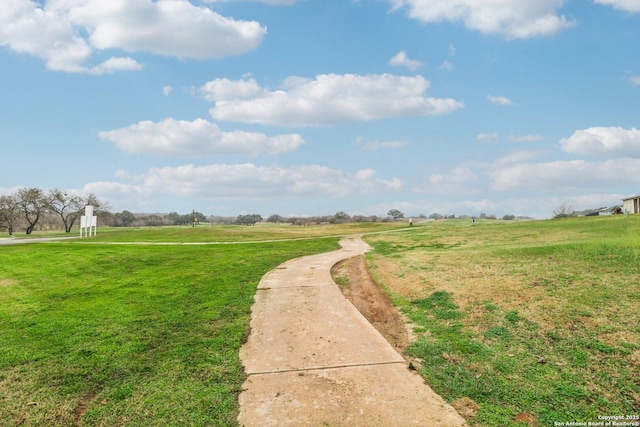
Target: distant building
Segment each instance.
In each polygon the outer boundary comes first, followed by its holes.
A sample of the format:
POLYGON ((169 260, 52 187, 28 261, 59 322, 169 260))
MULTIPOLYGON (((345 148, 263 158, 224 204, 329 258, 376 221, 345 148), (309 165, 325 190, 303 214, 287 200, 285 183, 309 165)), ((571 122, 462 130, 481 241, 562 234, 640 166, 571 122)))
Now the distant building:
POLYGON ((603 207, 595 209, 589 209, 581 211, 574 211, 571 216, 581 217, 600 216, 606 216, 619 214, 623 213, 623 206, 617 206, 607 207, 603 207))
POLYGON ((599 215, 613 215, 622 214, 623 212, 623 207, 621 206, 612 206, 614 207, 600 208, 599 213, 599 215))
POLYGON ((623 208, 624 212, 628 212, 633 214, 640 213, 640 195, 634 195, 636 196, 631 196, 624 199, 623 200, 623 208))

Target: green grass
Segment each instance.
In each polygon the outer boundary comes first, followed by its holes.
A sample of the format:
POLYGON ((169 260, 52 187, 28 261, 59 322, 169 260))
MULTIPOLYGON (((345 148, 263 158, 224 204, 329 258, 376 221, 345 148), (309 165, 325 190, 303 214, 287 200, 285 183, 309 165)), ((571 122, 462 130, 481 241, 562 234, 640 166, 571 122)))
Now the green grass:
POLYGON ((424 368, 421 373, 434 390, 452 403, 468 397, 478 404, 479 412, 467 421, 474 426, 528 425, 515 420, 519 414, 529 414, 541 427, 559 422, 596 422, 601 414, 640 414, 640 227, 640 217, 616 217, 517 222, 487 221, 474 225, 461 221, 436 222, 408 232, 367 237, 367 241, 377 249, 367 256, 373 272, 415 325, 418 339, 408 350, 409 355, 422 359, 424 368))
MULTIPOLYGON (((248 332, 250 309, 257 284, 263 274, 288 259, 303 255, 337 249, 337 238, 243 245, 186 246, 115 246, 96 243, 89 245, 79 241, 4 247, 0 251, 0 425, 81 425, 102 426, 127 425, 235 425, 238 411, 237 397, 245 376, 237 353, 248 332)), ((162 236, 154 233, 158 240, 190 241, 189 235, 162 236)))
MULTIPOLYGON (((256 241, 298 239, 310 239, 329 236, 339 236, 372 232, 391 231, 407 227, 408 222, 391 222, 385 223, 379 222, 377 223, 362 223, 330 224, 303 226, 294 226, 287 224, 278 224, 262 223, 251 226, 229 225, 199 225, 195 227, 187 226, 141 227, 104 227, 98 228, 98 235, 86 241, 97 242, 143 242, 152 243, 176 241, 190 243, 199 243, 222 242, 228 243, 256 241)), ((71 235, 76 236, 75 230, 71 235)), ((43 237, 36 234, 34 237, 43 237)))

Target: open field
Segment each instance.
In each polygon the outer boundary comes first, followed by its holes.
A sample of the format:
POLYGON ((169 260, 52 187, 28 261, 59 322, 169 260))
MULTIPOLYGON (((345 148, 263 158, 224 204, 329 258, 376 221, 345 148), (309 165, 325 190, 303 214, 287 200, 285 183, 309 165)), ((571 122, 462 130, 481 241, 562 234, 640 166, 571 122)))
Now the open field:
POLYGON ((338 235, 363 232, 375 250, 367 255, 371 272, 415 325, 418 338, 407 352, 423 361, 422 374, 434 390, 458 407, 474 426, 551 425, 555 422, 598 421, 598 415, 640 415, 640 216, 541 221, 503 222, 437 221, 402 230, 406 223, 352 224, 304 227, 262 225, 253 227, 213 226, 124 229, 100 229, 98 238, 0 248, 0 425, 235 425, 238 411, 236 398, 245 377, 237 353, 248 332, 249 313, 256 287, 262 275, 287 259, 337 248, 338 235), (211 242, 257 242, 247 245, 181 245, 211 242), (112 245, 116 242, 176 243, 172 245, 112 245), (305 240, 266 242, 284 238, 305 240))
MULTIPOLYGON (((115 246, 76 240, 56 243, 0 247, 0 419, 0 425, 235 425, 238 411, 236 398, 245 377, 237 353, 247 334, 250 309, 257 284, 263 274, 288 259, 338 248, 336 237, 319 239, 245 245, 169 246, 115 246)), ((177 242, 197 240, 191 228, 182 228, 181 233, 165 234, 161 240, 177 242)), ((137 241, 143 232, 129 231, 137 241)), ((325 228, 329 235, 335 230, 325 228)))
POLYGON ((598 416, 638 416, 640 411, 640 218, 619 216, 524 222, 487 221, 472 225, 470 221, 442 221, 429 223, 406 232, 369 236, 365 239, 376 249, 367 256, 373 277, 391 294, 394 301, 414 324, 418 339, 408 350, 410 355, 423 360, 421 373, 434 390, 456 406, 472 425, 494 426, 515 425, 552 425, 556 422, 599 422, 598 416))

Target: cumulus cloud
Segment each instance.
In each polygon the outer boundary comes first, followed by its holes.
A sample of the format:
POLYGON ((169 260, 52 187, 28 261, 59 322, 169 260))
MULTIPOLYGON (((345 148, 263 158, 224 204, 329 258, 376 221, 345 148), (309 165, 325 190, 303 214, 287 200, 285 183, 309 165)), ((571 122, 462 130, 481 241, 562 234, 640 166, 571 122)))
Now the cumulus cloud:
POLYGON ((414 187, 413 191, 421 193, 434 193, 447 194, 468 192, 470 186, 477 178, 476 174, 471 169, 464 167, 458 167, 445 174, 433 174, 429 176, 426 184, 421 184, 414 187))
POLYGON ((570 137, 560 140, 560 146, 567 153, 587 155, 599 155, 610 154, 640 158, 640 130, 635 128, 627 129, 619 127, 593 127, 575 131, 570 137))
POLYGON ((629 184, 640 185, 640 177, 637 173, 640 163, 640 159, 618 159, 599 162, 587 162, 582 160, 562 161, 556 161, 544 163, 522 163, 497 167, 488 173, 492 179, 491 188, 500 191, 540 191, 581 190, 619 186, 622 178, 629 184))
POLYGON ((419 68, 423 66, 422 62, 417 60, 411 59, 407 56, 406 52, 400 51, 388 61, 388 65, 395 66, 400 66, 408 68, 411 71, 415 71, 419 68))
POLYGON ((130 183, 111 182, 96 182, 85 187, 85 191, 89 191, 106 198, 110 196, 119 199, 126 195, 138 195, 146 197, 167 193, 180 197, 197 197, 205 199, 225 199, 264 198, 269 197, 288 198, 318 195, 335 198, 345 197, 354 194, 378 193, 384 191, 394 192, 401 189, 404 183, 396 177, 388 180, 376 178, 374 169, 363 169, 352 173, 317 165, 304 165, 287 168, 276 166, 261 166, 251 163, 243 164, 217 164, 198 166, 192 164, 176 167, 152 168, 147 173, 130 183))
POLYGON ((198 157, 225 154, 235 154, 255 156, 266 155, 272 155, 295 150, 306 143, 299 134, 280 135, 272 137, 259 133, 240 131, 224 132, 215 124, 203 119, 197 119, 193 121, 184 121, 168 118, 160 122, 144 121, 119 129, 98 133, 101 139, 113 142, 122 150, 133 153, 141 153, 165 156, 185 156, 198 157))
POLYGON ((149 52, 160 55, 182 58, 205 59, 217 58, 244 53, 254 49, 260 44, 266 33, 266 28, 253 21, 239 21, 216 14, 206 7, 195 6, 185 0, 115 0, 111 1, 93 0, 47 0, 40 3, 27 0, 5 0, 0 9, 0 44, 16 52, 32 55, 43 59, 50 70, 94 74, 102 74, 119 70, 138 70, 142 67, 132 58, 112 58, 97 66, 92 67, 87 65, 96 50, 118 49, 130 52, 149 52))
POLYGON ((608 5, 613 7, 615 9, 621 10, 629 12, 640 12, 640 2, 637 0, 593 0, 597 4, 608 5))
POLYGON ((505 106, 513 105, 512 101, 506 97, 502 96, 487 96, 487 99, 492 103, 496 105, 500 105, 505 106))
POLYGON ((95 75, 110 74, 117 71, 138 71, 143 69, 143 66, 133 59, 128 57, 124 58, 120 58, 112 57, 101 64, 97 66, 90 68, 87 72, 95 75))
POLYGON ((521 39, 554 34, 575 24, 563 15, 557 15, 558 9, 562 6, 563 0, 504 0, 500 1, 490 0, 389 0, 394 10, 407 7, 409 17, 423 22, 462 21, 467 28, 487 34, 500 34, 512 39, 521 39))
POLYGON ((376 75, 334 74, 324 74, 312 79, 293 77, 286 79, 278 90, 263 89, 253 80, 230 81, 226 79, 216 79, 199 88, 205 97, 216 104, 209 112, 213 118, 219 120, 285 126, 310 126, 331 125, 349 122, 368 121, 386 118, 406 117, 447 114, 463 107, 464 103, 451 99, 425 97, 424 94, 431 84, 421 76, 408 77, 385 74, 376 75))
POLYGON ((168 86, 164 86, 162 90, 164 96, 168 96, 169 95, 173 92, 173 87, 169 85, 168 86))

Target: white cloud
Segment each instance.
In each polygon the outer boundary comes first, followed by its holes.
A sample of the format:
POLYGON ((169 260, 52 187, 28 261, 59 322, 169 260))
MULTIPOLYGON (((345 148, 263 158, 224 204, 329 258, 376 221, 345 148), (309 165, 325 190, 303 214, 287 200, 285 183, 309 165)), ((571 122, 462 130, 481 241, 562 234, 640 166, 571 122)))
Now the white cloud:
POLYGON ((532 142, 539 141, 543 139, 543 137, 539 135, 535 135, 529 134, 531 135, 510 135, 509 140, 513 142, 532 142))
POLYGON ((251 1, 263 3, 273 6, 288 6, 293 5, 300 2, 307 1, 305 0, 202 0, 206 3, 218 3, 238 1, 251 1))
POLYGON ((513 105, 512 101, 506 97, 502 96, 487 96, 487 99, 492 103, 496 105, 500 105, 505 106, 513 105))
POLYGON ((635 128, 627 129, 619 127, 592 127, 585 129, 576 131, 568 138, 560 140, 560 145, 563 150, 568 153, 587 155, 595 155, 612 154, 640 158, 640 130, 635 128))
POLYGON ((558 15, 557 10, 563 5, 563 0, 413 0, 389 0, 394 10, 407 6, 409 17, 423 22, 458 21, 463 21, 467 28, 487 34, 500 34, 512 39, 521 39, 539 36, 550 35, 575 24, 562 15, 558 15))
POLYGON ((174 88, 172 86, 168 85, 169 86, 164 86, 162 90, 164 96, 166 96, 170 95, 173 91, 174 88))
POLYGON ((232 82, 225 79, 218 79, 207 83, 200 89, 208 99, 216 103, 210 111, 211 116, 218 120, 286 126, 308 126, 331 125, 349 122, 368 121, 386 118, 424 116, 450 113, 464 106, 462 102, 451 99, 425 97, 424 93, 430 86, 430 82, 420 76, 408 77, 385 74, 378 75, 332 74, 317 75, 313 80, 302 78, 287 78, 280 90, 270 90, 261 88, 252 80, 244 80, 232 82), (228 84, 231 89, 222 89, 228 84))
POLYGON ((118 58, 112 57, 101 64, 90 69, 88 71, 89 74, 99 75, 108 74, 112 73, 116 71, 139 71, 143 69, 143 66, 133 59, 128 57, 126 58, 118 58))
POLYGON ((609 5, 616 9, 625 11, 630 12, 640 12, 640 1, 636 0, 594 0, 595 4, 609 5))
POLYGON ((176 167, 152 168, 143 176, 130 183, 108 182, 98 182, 87 185, 84 189, 107 199, 117 200, 134 195, 149 198, 159 195, 169 194, 179 197, 197 197, 205 199, 244 199, 248 197, 255 198, 295 198, 320 195, 325 197, 340 198, 355 194, 361 194, 399 191, 404 184, 397 178, 386 180, 376 178, 374 170, 364 169, 352 173, 317 165, 305 165, 288 168, 277 166, 261 166, 250 163, 244 164, 217 164, 198 166, 192 164, 176 167))
POLYGON ((425 185, 420 184, 414 187, 413 191, 421 193, 434 193, 447 194, 469 192, 469 187, 477 178, 476 174, 471 169, 464 167, 458 167, 445 174, 436 174, 430 175, 425 185))
POLYGON ((45 0, 44 5, 28 0, 4 0, 0 12, 0 43, 16 52, 33 55, 44 60, 50 70, 79 73, 102 74, 119 70, 138 70, 142 67, 132 58, 112 58, 98 66, 93 67, 86 65, 96 50, 119 49, 129 52, 149 52, 160 55, 182 58, 207 59, 239 54, 255 49, 261 42, 267 30, 255 21, 238 21, 221 16, 204 7, 197 7, 184 0, 114 0, 110 1, 94 0, 45 0))
POLYGON ((497 133, 481 133, 476 135, 476 141, 482 143, 486 143, 497 140, 499 138, 499 134, 497 133))
POLYGON ((388 61, 388 65, 395 66, 402 66, 407 68, 411 71, 415 71, 419 68, 423 66, 422 62, 418 61, 419 60, 410 59, 404 51, 400 51, 388 61))
POLYGON ((267 92, 259 86, 257 82, 253 79, 232 80, 225 78, 221 78, 206 83, 199 89, 206 99, 210 101, 217 101, 222 102, 237 99, 249 99, 263 95, 267 92))
POLYGON ((101 139, 113 142, 122 150, 133 153, 141 153, 168 156, 187 156, 198 157, 225 154, 237 154, 254 156, 265 155, 273 155, 285 152, 294 151, 306 143, 299 134, 280 135, 273 137, 258 133, 240 131, 222 132, 217 125, 202 119, 197 119, 193 121, 184 121, 168 118, 160 122, 144 121, 124 128, 98 133, 101 139))
POLYGON ((526 163, 497 167, 489 172, 492 181, 491 188, 500 191, 546 191, 589 190, 601 188, 619 187, 621 180, 630 185, 640 185, 640 176, 636 173, 640 165, 640 159, 617 159, 600 162, 587 162, 582 160, 562 161, 556 161, 544 163, 526 163))
POLYGON ((363 142, 362 138, 358 138, 357 143, 362 149, 369 151, 373 151, 381 149, 389 149, 402 148, 408 145, 406 141, 382 141, 374 140, 363 142))

